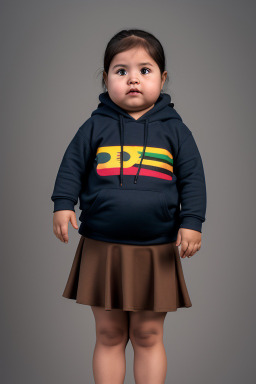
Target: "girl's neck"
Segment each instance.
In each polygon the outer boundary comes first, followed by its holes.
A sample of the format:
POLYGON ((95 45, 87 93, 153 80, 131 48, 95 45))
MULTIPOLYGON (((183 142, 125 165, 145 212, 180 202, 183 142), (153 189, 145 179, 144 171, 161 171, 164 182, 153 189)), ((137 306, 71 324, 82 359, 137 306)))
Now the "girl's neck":
POLYGON ((154 107, 155 104, 152 105, 152 106, 144 110, 136 112, 128 112, 127 110, 127 113, 131 116, 136 120, 137 120, 147 112, 154 107))

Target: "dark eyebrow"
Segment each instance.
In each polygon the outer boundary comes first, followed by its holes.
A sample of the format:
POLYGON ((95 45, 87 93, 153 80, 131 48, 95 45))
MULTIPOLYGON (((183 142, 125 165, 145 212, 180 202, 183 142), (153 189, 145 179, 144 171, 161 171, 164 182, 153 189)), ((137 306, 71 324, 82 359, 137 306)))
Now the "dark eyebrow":
MULTIPOLYGON (((115 69, 117 67, 124 67, 128 68, 130 66, 123 64, 119 64, 115 65, 112 69, 115 69)), ((137 65, 139 66, 146 65, 153 66, 151 63, 145 62, 146 63, 141 63, 137 65)))

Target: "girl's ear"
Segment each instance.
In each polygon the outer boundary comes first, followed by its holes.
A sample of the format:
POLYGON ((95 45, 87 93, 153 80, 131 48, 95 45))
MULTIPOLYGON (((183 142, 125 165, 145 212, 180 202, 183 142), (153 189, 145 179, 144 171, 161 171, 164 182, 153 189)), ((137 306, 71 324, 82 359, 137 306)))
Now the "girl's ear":
POLYGON ((104 69, 103 74, 103 78, 105 83, 105 87, 107 90, 107 81, 108 83, 107 79, 107 75, 104 69))
POLYGON ((167 76, 167 71, 164 71, 162 75, 162 88, 166 80, 167 76))

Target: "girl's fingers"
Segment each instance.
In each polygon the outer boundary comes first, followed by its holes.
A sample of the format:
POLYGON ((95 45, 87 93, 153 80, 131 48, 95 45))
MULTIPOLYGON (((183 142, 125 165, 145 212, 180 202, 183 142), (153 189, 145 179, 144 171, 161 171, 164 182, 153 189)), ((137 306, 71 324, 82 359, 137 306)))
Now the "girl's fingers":
POLYGON ((53 230, 56 237, 59 238, 58 231, 57 233, 57 228, 55 225, 53 230))
POLYGON ((185 241, 181 241, 180 250, 180 257, 183 258, 184 258, 184 255, 187 249, 188 243, 185 241))
POLYGON ((63 241, 62 235, 61 232, 61 228, 59 225, 57 228, 57 236, 61 242, 62 241, 63 241))
POLYGON ((65 225, 62 225, 61 229, 62 239, 63 242, 68 243, 68 224, 63 224, 65 225))
POLYGON ((187 242, 188 246, 185 252, 184 253, 183 258, 188 257, 190 256, 188 255, 190 255, 193 248, 193 243, 192 246, 190 242, 189 245, 187 242))
POLYGON ((194 255, 197 251, 198 249, 198 245, 195 243, 193 248, 189 256, 187 257, 190 257, 194 255))
POLYGON ((55 235, 59 240, 63 242, 68 243, 68 224, 64 224, 66 225, 58 225, 55 227, 54 228, 54 233, 55 235))

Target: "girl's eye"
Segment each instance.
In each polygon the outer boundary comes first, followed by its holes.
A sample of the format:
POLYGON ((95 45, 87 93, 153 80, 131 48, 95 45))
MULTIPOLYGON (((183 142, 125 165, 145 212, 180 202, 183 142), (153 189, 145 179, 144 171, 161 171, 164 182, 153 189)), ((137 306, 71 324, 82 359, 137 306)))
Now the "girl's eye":
POLYGON ((118 74, 120 71, 126 71, 123 69, 119 69, 116 73, 118 74))
POLYGON ((150 73, 150 69, 145 67, 146 68, 142 68, 142 71, 144 69, 149 71, 150 73))
MULTIPOLYGON (((116 73, 118 74, 120 71, 125 71, 125 69, 119 69, 116 73)), ((144 69, 149 71, 150 73, 150 69, 145 67, 143 69, 142 67, 142 72, 144 69)))

